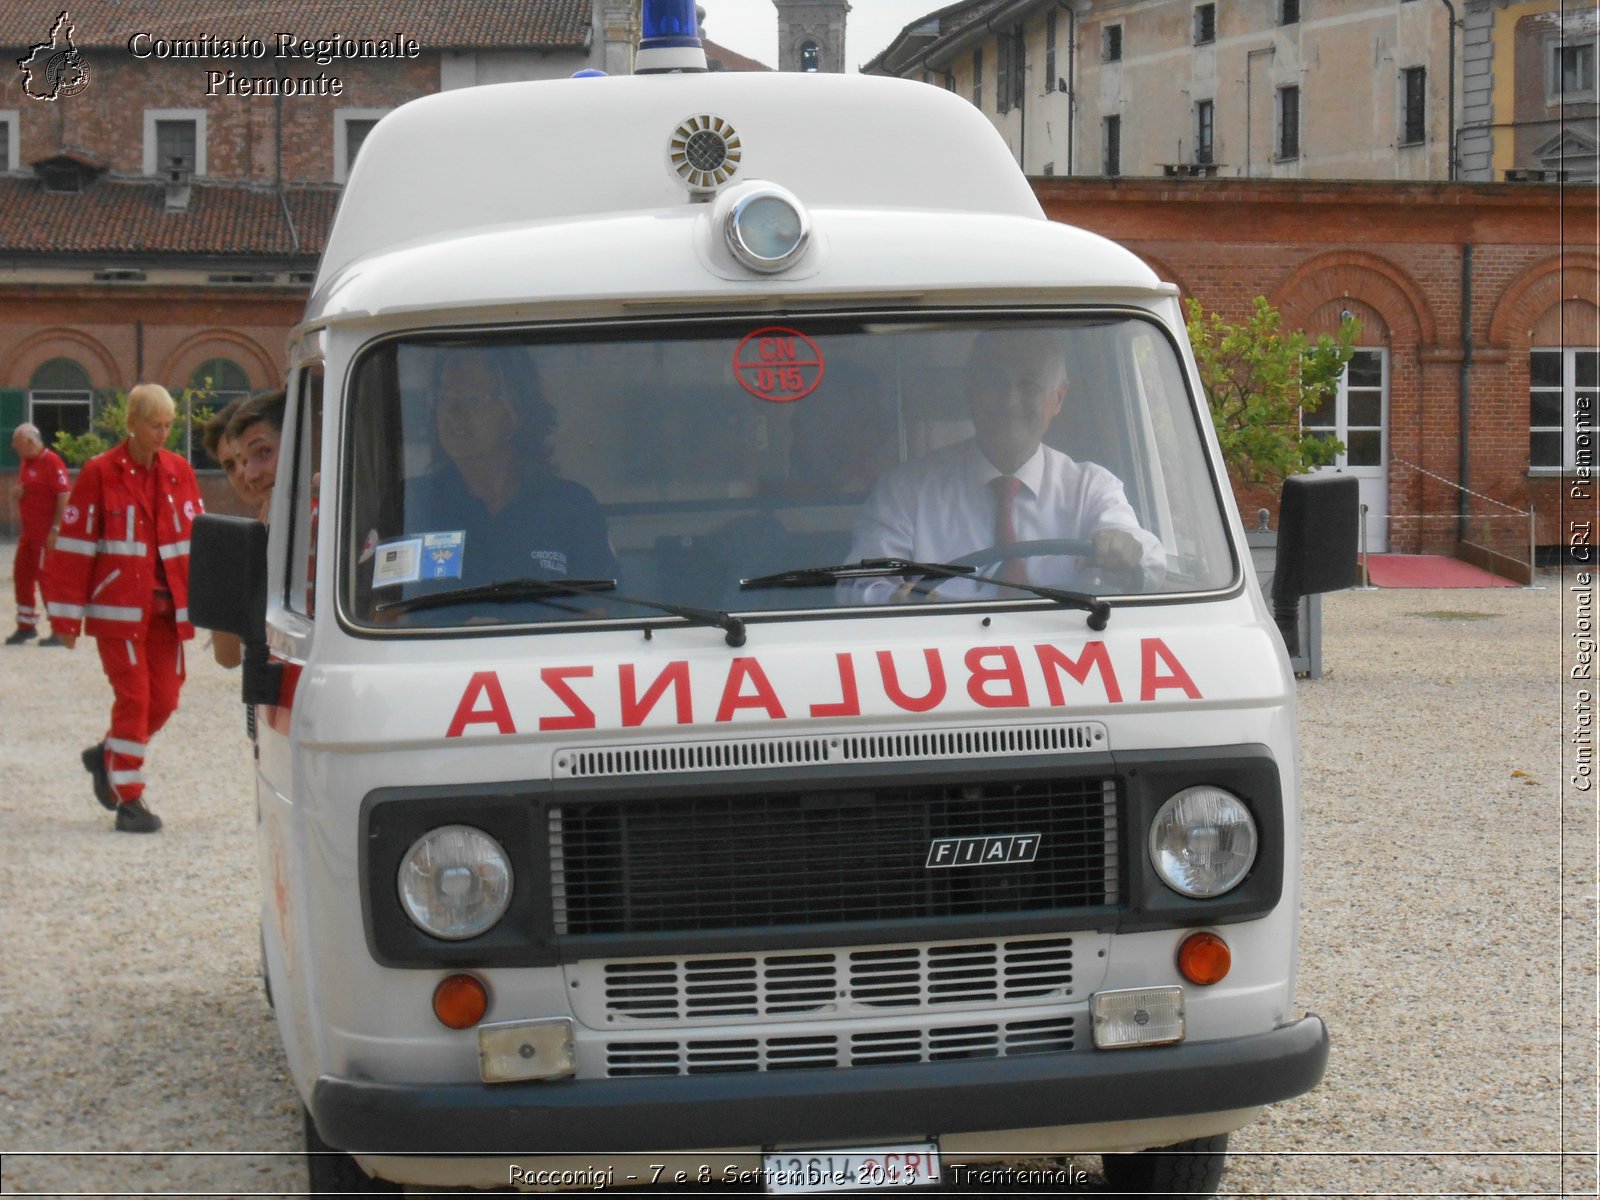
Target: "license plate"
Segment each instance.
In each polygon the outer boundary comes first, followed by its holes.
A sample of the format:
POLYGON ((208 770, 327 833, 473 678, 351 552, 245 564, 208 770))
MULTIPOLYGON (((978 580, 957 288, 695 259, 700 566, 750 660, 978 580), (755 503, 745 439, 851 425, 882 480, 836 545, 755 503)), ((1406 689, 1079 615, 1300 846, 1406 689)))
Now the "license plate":
POLYGON ((941 1178, 939 1151, 935 1142, 822 1151, 792 1151, 769 1153, 763 1156, 762 1181, 767 1194, 797 1194, 834 1191, 882 1190, 939 1185, 941 1178))

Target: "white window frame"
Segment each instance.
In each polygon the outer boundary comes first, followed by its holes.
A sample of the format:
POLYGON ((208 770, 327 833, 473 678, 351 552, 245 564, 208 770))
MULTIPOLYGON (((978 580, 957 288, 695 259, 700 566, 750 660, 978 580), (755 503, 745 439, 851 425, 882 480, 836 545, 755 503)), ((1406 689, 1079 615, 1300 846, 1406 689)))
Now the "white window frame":
POLYGON ((144 109, 143 136, 143 173, 147 176, 157 176, 162 174, 157 158, 156 126, 158 121, 191 121, 195 123, 196 147, 193 176, 200 177, 207 175, 207 112, 204 108, 182 109, 144 109))
POLYGON ((350 165, 348 151, 348 124, 352 121, 380 120, 392 110, 388 108, 335 108, 333 115, 333 181, 344 184, 348 179, 350 165))
POLYGON ((20 112, 14 109, 0 109, 0 125, 7 125, 8 131, 6 161, 0 163, 0 172, 17 172, 20 168, 20 112))
POLYGON ((1355 469, 1378 470, 1387 463, 1390 400, 1391 366, 1389 348, 1381 345, 1361 345, 1353 347, 1353 353, 1373 356, 1378 364, 1380 383, 1351 388, 1348 363, 1341 371, 1333 391, 1316 410, 1314 423, 1307 424, 1304 409, 1300 416, 1302 431, 1332 436, 1345 443, 1346 449, 1327 465, 1349 470, 1349 436, 1352 431, 1349 415, 1350 399, 1352 390, 1365 394, 1377 393, 1379 401, 1379 422, 1377 426, 1365 424, 1353 427, 1356 432, 1379 431, 1379 462, 1355 464, 1355 469))
MULTIPOLYGON (((1593 348, 1584 347, 1532 346, 1530 350, 1530 369, 1529 390, 1530 400, 1535 391, 1559 396, 1561 417, 1562 461, 1559 465, 1533 463, 1531 443, 1528 447, 1529 474, 1535 476, 1557 476, 1573 472, 1576 466, 1577 398, 1580 391, 1591 398, 1586 410, 1589 419, 1588 430, 1592 439, 1600 428, 1600 413, 1595 410, 1600 401, 1600 385, 1579 386, 1576 377, 1576 358, 1579 353, 1597 353, 1593 348), (1531 356, 1538 353, 1560 354, 1562 367, 1560 387, 1537 387, 1532 383, 1531 356)), ((1533 426, 1530 413, 1530 434, 1555 432, 1557 427, 1553 425, 1533 426)))
POLYGON ((1600 92, 1600 37, 1589 35, 1570 39, 1564 38, 1554 39, 1548 44, 1546 54, 1546 99, 1549 104, 1594 102, 1600 92), (1589 87, 1568 92, 1561 89, 1561 56, 1563 50, 1587 49, 1589 60, 1589 87))
POLYGON ((94 395, 92 390, 36 388, 28 388, 27 393, 28 422, 39 425, 34 406, 41 404, 64 408, 81 408, 86 415, 86 431, 94 432, 94 395))

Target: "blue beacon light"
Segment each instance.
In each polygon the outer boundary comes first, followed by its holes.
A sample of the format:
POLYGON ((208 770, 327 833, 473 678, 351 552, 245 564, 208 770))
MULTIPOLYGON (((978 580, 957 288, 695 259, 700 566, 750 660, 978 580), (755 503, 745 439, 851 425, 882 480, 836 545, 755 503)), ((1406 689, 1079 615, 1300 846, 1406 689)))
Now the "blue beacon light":
POLYGON ((644 74, 683 71, 705 71, 707 67, 703 46, 698 34, 695 0, 643 0, 642 15, 642 34, 636 56, 635 73, 644 74))

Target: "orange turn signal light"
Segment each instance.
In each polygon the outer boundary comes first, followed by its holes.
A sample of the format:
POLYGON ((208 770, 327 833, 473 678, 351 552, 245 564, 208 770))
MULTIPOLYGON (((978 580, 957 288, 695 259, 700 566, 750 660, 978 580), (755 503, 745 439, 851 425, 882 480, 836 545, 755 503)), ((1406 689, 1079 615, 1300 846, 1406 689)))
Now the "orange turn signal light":
POLYGON ((433 1010, 438 1020, 448 1028, 460 1030, 474 1027, 484 1018, 488 1005, 488 994, 485 984, 473 975, 456 974, 447 977, 438 984, 433 995, 433 1010))
POLYGON ((1187 981, 1199 986, 1210 986, 1224 979, 1231 968, 1231 951, 1221 937, 1211 932, 1197 932, 1186 937, 1180 945, 1177 957, 1178 970, 1187 981))

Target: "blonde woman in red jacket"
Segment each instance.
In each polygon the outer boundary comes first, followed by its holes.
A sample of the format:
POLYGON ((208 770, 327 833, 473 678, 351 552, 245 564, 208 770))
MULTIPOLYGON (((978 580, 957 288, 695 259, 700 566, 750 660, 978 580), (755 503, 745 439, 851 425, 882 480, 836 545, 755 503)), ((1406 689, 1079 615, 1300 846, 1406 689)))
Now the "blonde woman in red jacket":
POLYGON ((158 831, 162 821, 145 805, 142 769, 149 741, 176 709, 185 674, 182 642, 195 636, 187 612, 190 529, 202 506, 197 480, 187 460, 162 448, 177 414, 173 398, 160 384, 138 384, 128 393, 127 440, 85 463, 64 512, 61 528, 45 566, 44 591, 53 629, 70 650, 82 632, 96 639, 103 668, 114 692, 110 729, 102 741, 82 752, 99 802, 116 813, 116 831, 142 833, 158 831))

